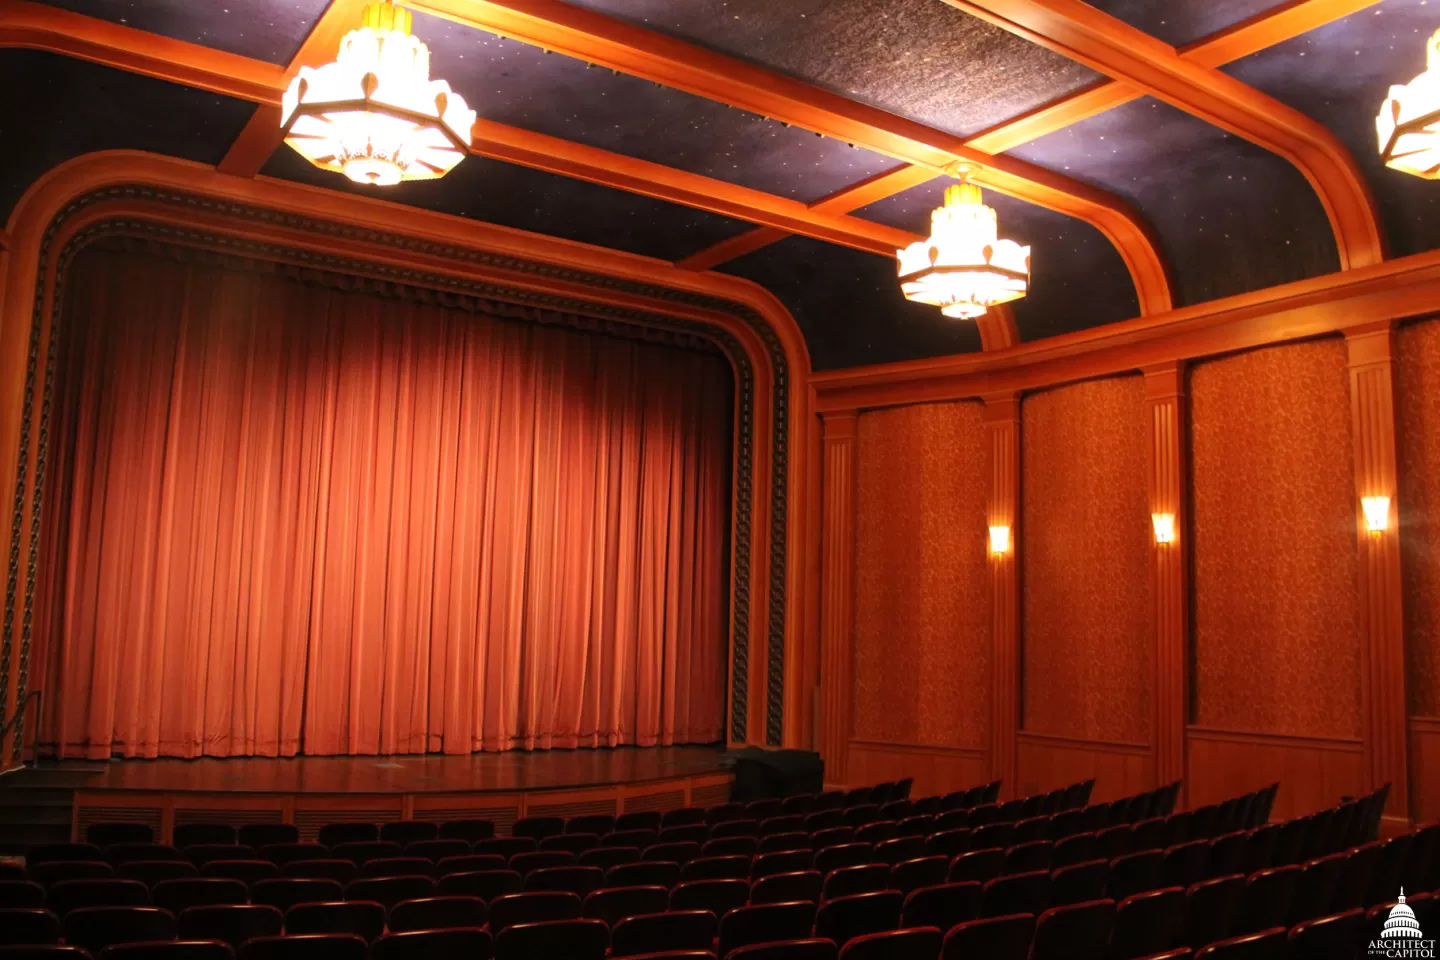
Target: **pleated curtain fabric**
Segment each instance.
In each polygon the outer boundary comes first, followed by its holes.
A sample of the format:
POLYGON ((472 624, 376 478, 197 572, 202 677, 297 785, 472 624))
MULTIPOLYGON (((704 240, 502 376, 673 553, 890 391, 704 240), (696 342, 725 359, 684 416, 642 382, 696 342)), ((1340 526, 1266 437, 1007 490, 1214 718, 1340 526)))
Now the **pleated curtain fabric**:
POLYGON ((91 249, 73 265, 58 369, 43 531, 37 684, 47 692, 41 742, 70 757, 361 755, 716 741, 723 736, 727 650, 731 371, 722 356, 293 280, 266 270, 246 270, 132 250, 91 249))

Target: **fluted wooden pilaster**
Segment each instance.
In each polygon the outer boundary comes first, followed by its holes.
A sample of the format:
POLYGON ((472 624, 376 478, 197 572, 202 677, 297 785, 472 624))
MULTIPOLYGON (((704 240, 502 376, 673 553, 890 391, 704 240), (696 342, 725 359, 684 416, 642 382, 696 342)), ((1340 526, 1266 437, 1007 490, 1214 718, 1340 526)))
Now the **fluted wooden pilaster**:
POLYGON ((823 422, 823 494, 821 551, 820 695, 818 747, 825 764, 826 783, 846 784, 848 749, 851 730, 854 560, 856 412, 850 411, 825 415, 823 422))
POLYGON ((1347 333, 1350 373, 1356 495, 1355 512, 1359 542, 1363 696, 1365 711, 1365 747, 1371 787, 1392 784, 1385 817, 1402 822, 1408 821, 1407 732, 1401 565, 1397 509, 1393 330, 1388 325, 1347 333), (1382 533, 1370 533, 1359 500, 1368 496, 1390 497, 1390 527, 1382 533))
POLYGON ((1186 421, 1183 360, 1143 369, 1151 431, 1149 450, 1149 499, 1151 514, 1172 514, 1175 518, 1175 541, 1165 545, 1152 541, 1151 600, 1153 641, 1152 710, 1152 737, 1157 785, 1185 778, 1185 734, 1188 715, 1186 671, 1189 625, 1188 505, 1186 501, 1186 421))
POLYGON ((988 525, 1010 527, 1010 549, 1003 554, 989 553, 992 584, 992 670, 991 777, 1003 780, 1002 797, 1016 794, 1016 742, 1019 723, 1019 602, 1017 553, 1019 542, 1020 446, 1019 395, 1013 394, 985 397, 985 418, 991 450, 992 475, 988 509, 988 525))

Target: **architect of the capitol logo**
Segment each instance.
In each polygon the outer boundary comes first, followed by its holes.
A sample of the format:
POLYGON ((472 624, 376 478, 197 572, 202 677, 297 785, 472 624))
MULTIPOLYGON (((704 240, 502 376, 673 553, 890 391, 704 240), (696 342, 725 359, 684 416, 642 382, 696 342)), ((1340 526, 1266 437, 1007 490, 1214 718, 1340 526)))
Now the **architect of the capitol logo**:
POLYGON ((1402 887, 1397 903, 1384 923, 1378 939, 1369 943, 1368 955, 1374 957, 1399 958, 1435 958, 1435 941, 1425 939, 1412 909, 1406 902, 1402 887))

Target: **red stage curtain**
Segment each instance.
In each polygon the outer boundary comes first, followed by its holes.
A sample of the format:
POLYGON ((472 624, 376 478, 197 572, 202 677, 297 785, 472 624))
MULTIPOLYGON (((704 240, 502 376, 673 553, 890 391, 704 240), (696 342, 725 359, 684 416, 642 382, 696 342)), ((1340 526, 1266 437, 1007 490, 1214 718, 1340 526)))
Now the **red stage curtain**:
POLYGON ((40 636, 50 638, 44 742, 76 757, 413 753, 712 741, 721 739, 725 709, 731 372, 720 356, 289 280, 271 271, 182 262, 148 252, 91 249, 75 265, 56 399, 56 441, 47 506, 40 636))

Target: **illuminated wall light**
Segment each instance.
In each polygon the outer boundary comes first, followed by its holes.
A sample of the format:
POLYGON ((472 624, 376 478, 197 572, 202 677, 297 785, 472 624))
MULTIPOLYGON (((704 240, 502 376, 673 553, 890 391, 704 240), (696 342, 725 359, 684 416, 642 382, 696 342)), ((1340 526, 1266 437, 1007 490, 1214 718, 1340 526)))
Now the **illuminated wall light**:
POLYGON ((1362 506, 1369 532, 1377 536, 1387 530, 1389 525, 1389 518, 1390 498, 1385 496, 1371 496, 1362 498, 1362 506))
POLYGON ((1175 527, 1175 515, 1170 513, 1157 513, 1152 515, 1155 539, 1157 544, 1170 544, 1174 542, 1176 534, 1175 527))
POLYGON ((1008 553, 1010 549, 1011 539, 1011 531, 1009 526, 989 526, 989 533, 990 549, 992 554, 1001 555, 1008 553))

